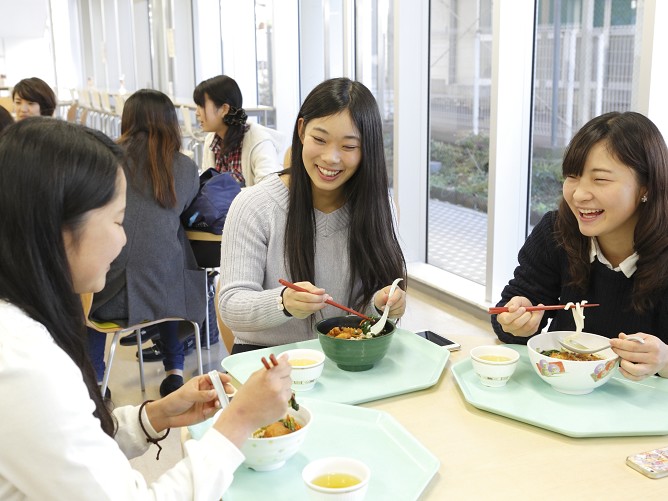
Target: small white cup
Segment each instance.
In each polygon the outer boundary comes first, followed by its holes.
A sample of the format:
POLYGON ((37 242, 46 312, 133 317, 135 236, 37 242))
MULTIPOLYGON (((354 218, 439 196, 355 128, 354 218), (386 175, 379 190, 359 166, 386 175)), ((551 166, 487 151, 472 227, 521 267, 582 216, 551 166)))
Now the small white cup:
POLYGON ((500 387, 505 386, 507 382, 515 371, 519 360, 519 352, 505 346, 497 345, 487 345, 473 348, 470 353, 473 368, 483 385, 490 387, 500 387))
POLYGON ((310 390, 314 387, 324 368, 325 356, 323 352, 312 349, 294 349, 283 352, 288 355, 288 360, 292 367, 291 375, 293 391, 305 391, 310 390))
POLYGON ((360 501, 364 499, 367 491, 371 472, 367 465, 356 459, 344 457, 326 457, 311 462, 302 470, 302 477, 307 487, 311 501, 360 501), (346 487, 322 487, 312 482, 320 477, 335 474, 349 475, 358 479, 359 483, 346 487))

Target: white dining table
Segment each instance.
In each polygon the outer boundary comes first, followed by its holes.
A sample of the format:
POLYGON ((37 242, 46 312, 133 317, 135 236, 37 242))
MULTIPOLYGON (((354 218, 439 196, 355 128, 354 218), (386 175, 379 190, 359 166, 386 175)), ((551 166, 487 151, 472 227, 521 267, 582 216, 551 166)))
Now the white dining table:
POLYGON ((428 389, 362 404, 366 407, 389 413, 440 460, 440 468, 419 499, 438 501, 447 499, 496 500, 538 499, 583 500, 603 499, 607 500, 668 499, 668 479, 649 479, 625 464, 626 456, 668 445, 668 436, 649 436, 586 438, 573 438, 512 419, 478 409, 467 402, 451 371, 452 364, 468 358, 470 349, 481 344, 496 343, 495 336, 469 336, 457 339, 462 345, 462 350, 453 352, 439 381, 428 389))

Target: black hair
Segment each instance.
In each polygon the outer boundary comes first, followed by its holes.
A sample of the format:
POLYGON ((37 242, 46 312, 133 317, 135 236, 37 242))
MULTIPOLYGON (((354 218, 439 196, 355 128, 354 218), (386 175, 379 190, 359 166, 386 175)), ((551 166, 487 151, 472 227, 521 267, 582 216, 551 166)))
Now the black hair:
POLYGON ((4 108, 5 107, 0 106, 0 133, 7 127, 15 122, 12 116, 9 111, 4 108))
POLYGON ((230 108, 227 114, 223 118, 223 122, 228 128, 223 139, 221 150, 223 154, 230 152, 239 146, 243 139, 246 123, 247 116, 243 107, 243 99, 241 91, 236 81, 231 77, 224 75, 220 75, 203 81, 197 85, 193 92, 193 99, 196 104, 201 107, 205 106, 206 96, 219 108, 225 104, 228 104, 230 108))
POLYGON ((111 436, 115 431, 115 423, 101 396, 88 353, 87 334, 81 299, 74 289, 63 236, 63 230, 70 230, 76 244, 90 211, 107 205, 115 197, 122 156, 121 149, 102 133, 63 121, 39 117, 24 119, 8 128, 0 138, 0 236, 0 298, 20 308, 31 318, 45 326, 58 346, 80 367, 103 430, 111 436))
POLYGON ((377 104, 371 92, 361 83, 345 78, 336 78, 322 82, 310 92, 300 109, 293 133, 290 169, 285 171, 290 174, 289 207, 286 228, 285 248, 286 264, 294 281, 310 281, 314 284, 315 224, 311 181, 306 171, 302 157, 303 148, 298 119, 303 119, 302 131, 310 120, 338 114, 347 110, 360 135, 361 147, 361 160, 357 171, 346 183, 344 188, 350 209, 349 246, 348 250, 351 269, 349 303, 359 310, 367 306, 375 292, 391 283, 400 276, 405 280, 399 286, 406 289, 406 264, 396 235, 392 208, 389 196, 389 181, 386 168, 381 119, 377 104), (359 291, 358 297, 351 297, 355 290, 359 291), (362 284, 361 290, 355 286, 358 281, 362 284))
POLYGON ((17 95, 21 98, 28 101, 38 103, 40 107, 40 116, 53 116, 57 103, 56 95, 50 86, 45 82, 39 78, 35 77, 20 80, 12 89, 12 100, 17 95))

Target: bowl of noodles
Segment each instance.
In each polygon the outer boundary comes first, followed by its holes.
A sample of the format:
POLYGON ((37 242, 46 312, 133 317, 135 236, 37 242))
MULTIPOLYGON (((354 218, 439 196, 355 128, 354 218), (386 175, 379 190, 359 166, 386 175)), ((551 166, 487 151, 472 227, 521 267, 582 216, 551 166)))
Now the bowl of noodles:
MULTIPOLYGON (((561 347, 559 340, 569 336, 576 336, 574 331, 554 331, 539 334, 530 338, 527 344, 529 358, 533 369, 538 376, 556 390, 562 393, 577 395, 586 394, 603 385, 611 378, 620 358, 609 348, 593 354, 580 354, 571 352, 561 347)), ((577 342, 587 346, 598 346, 610 340, 599 335, 583 332, 579 332, 575 338, 577 342)))
POLYGON ((241 450, 246 459, 242 465, 257 471, 270 471, 282 467, 286 461, 296 454, 304 441, 311 422, 311 414, 302 404, 297 411, 290 409, 285 417, 255 431, 249 439, 242 445, 241 450))
POLYGON ((386 355, 396 331, 396 326, 389 319, 379 335, 373 336, 365 331, 365 326, 361 326, 361 318, 352 315, 328 318, 317 323, 315 327, 323 352, 330 359, 342 370, 356 372, 369 370, 386 355))

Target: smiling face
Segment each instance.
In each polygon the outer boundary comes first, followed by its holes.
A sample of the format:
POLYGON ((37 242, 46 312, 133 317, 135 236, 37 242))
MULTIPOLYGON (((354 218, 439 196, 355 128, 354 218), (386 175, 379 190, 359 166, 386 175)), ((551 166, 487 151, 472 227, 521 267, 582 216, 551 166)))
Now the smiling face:
POLYGON ((13 101, 14 105, 14 111, 16 116, 16 120, 19 121, 29 117, 40 116, 41 112, 40 104, 36 102, 30 101, 23 98, 20 95, 16 94, 13 101))
POLYGON ((196 112, 196 116, 203 131, 208 132, 214 132, 223 137, 228 127, 223 122, 223 118, 229 110, 229 104, 224 104, 219 107, 205 94, 205 98, 204 107, 197 105, 196 112))
POLYGON ((106 275, 110 268, 110 264, 118 255, 126 242, 126 237, 122 224, 124 216, 126 203, 126 180, 122 171, 119 167, 116 184, 116 193, 113 199, 107 205, 90 211, 85 215, 85 219, 75 236, 71 230, 64 230, 63 235, 68 262, 71 270, 73 286, 76 293, 98 292, 103 289, 106 281, 106 275))
POLYGON ((307 172, 312 184, 314 207, 324 212, 330 212, 337 209, 345 202, 344 185, 356 172, 361 162, 361 137, 351 118, 349 111, 345 110, 340 113, 320 118, 313 119, 304 125, 303 119, 299 119, 299 132, 303 146, 302 159, 307 172))
POLYGON ((592 147, 587 156, 584 168, 581 176, 568 176, 563 185, 563 196, 577 220, 580 232, 586 236, 595 236, 607 257, 606 250, 630 254, 629 249, 633 249, 634 230, 638 219, 638 207, 647 189, 639 185, 634 171, 611 155, 605 142, 599 142, 592 147))

